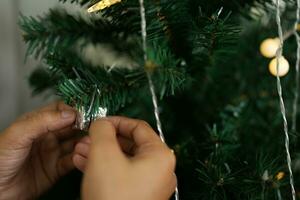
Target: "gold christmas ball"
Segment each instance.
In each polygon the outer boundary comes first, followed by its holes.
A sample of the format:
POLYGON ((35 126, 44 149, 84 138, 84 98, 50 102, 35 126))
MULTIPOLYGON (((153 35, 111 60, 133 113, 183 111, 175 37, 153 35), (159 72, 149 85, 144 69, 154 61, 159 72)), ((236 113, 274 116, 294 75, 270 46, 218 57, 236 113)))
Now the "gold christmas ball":
MULTIPOLYGON (((279 58, 279 69, 278 73, 279 77, 285 76, 288 73, 289 69, 289 64, 287 60, 283 57, 283 56, 279 58)), ((269 65, 269 70, 272 75, 277 76, 277 58, 273 58, 275 59, 272 59, 269 65)))
POLYGON ((260 51, 263 56, 268 58, 272 58, 276 56, 276 53, 278 49, 280 46, 280 42, 279 38, 267 38, 269 39, 265 39, 261 44, 260 47, 260 51))

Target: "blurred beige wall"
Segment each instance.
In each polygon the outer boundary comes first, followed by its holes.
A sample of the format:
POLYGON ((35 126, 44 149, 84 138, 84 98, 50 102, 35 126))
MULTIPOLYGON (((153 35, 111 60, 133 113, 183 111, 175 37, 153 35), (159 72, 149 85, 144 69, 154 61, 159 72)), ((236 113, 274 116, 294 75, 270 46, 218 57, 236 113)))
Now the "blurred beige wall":
POLYGON ((27 79, 29 73, 36 64, 33 59, 29 59, 25 65, 24 60, 24 55, 25 49, 24 44, 21 39, 20 32, 17 23, 19 12, 23 13, 25 15, 36 15, 41 14, 57 4, 57 0, 0 0, 0 131, 13 121, 18 116, 23 113, 45 104, 50 100, 43 97, 32 97, 31 92, 28 86, 27 79))

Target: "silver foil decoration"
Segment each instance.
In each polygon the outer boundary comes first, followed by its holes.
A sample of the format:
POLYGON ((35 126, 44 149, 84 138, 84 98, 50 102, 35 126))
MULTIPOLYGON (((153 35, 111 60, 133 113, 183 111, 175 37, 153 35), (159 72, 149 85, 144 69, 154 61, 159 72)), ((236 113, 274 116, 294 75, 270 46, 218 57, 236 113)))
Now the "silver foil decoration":
POLYGON ((96 88, 93 94, 91 101, 91 103, 88 109, 85 109, 87 108, 81 105, 82 106, 76 106, 77 114, 76 120, 74 128, 77 129, 85 131, 89 131, 88 130, 92 122, 101 118, 103 118, 107 116, 108 109, 100 106, 95 109, 94 106, 95 100, 97 93, 100 95, 100 93, 99 89, 96 88))
POLYGON ((89 128, 92 122, 101 118, 103 118, 107 116, 107 108, 105 108, 99 107, 96 112, 95 112, 92 114, 88 113, 84 107, 82 106, 78 108, 77 109, 77 115, 75 125, 75 129, 83 130, 84 131, 88 131, 89 128))

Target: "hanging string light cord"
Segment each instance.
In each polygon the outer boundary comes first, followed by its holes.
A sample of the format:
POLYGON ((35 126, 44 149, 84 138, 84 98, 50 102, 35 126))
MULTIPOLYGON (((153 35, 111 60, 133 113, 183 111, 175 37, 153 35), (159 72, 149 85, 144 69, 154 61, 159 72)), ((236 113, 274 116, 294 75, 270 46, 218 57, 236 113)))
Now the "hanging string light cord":
POLYGON ((292 163, 289 148, 289 141, 288 124, 286 116, 286 111, 282 93, 282 89, 281 82, 278 72, 279 72, 279 60, 282 56, 283 46, 283 33, 281 23, 280 13, 280 9, 279 0, 276 0, 276 21, 278 28, 278 32, 280 40, 280 46, 278 50, 277 51, 276 57, 277 61, 277 89, 279 97, 280 103, 281 115, 282 113, 284 127, 285 139, 285 146, 287 157, 287 163, 290 176, 290 184, 292 192, 292 196, 293 200, 296 200, 296 195, 294 186, 294 182, 292 168, 292 163))
MULTIPOLYGON (((156 120, 157 128, 161 139, 165 144, 165 138, 162 129, 162 125, 160 119, 159 111, 158 102, 156 94, 154 85, 152 80, 151 73, 147 71, 147 77, 151 94, 154 108, 154 112, 156 120)), ((140 5, 141 25, 141 30, 143 46, 144 58, 144 63, 146 63, 148 59, 147 54, 147 32, 146 30, 147 26, 145 12, 144 0, 139 0, 140 5)), ((178 200, 179 200, 179 196, 178 187, 176 187, 175 192, 175 199, 178 200)))
POLYGON ((151 75, 150 73, 147 73, 147 75, 149 86, 151 92, 153 105, 154 107, 155 112, 154 110, 154 112, 156 120, 157 126, 157 128, 161 139, 165 144, 165 139, 164 135, 162 131, 162 127, 159 115, 159 110, 157 98, 155 92, 155 90, 154 85, 152 80, 151 75))
POLYGON ((299 72, 300 54, 300 37, 297 31, 298 30, 298 26, 300 19, 300 0, 297 0, 297 4, 296 19, 294 27, 294 32, 293 32, 295 36, 297 44, 297 57, 295 69, 296 69, 296 82, 294 98, 293 104, 292 127, 292 131, 295 132, 296 132, 297 118, 298 107, 299 93, 299 72))

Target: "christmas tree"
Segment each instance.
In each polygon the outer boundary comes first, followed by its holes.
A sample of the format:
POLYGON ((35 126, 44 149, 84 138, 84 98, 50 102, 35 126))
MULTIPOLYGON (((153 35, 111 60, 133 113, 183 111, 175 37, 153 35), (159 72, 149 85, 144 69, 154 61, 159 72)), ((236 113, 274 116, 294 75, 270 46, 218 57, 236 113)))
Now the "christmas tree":
MULTIPOLYGON (((275 55, 279 45, 276 20, 276 1, 260 1, 184 0, 149 0, 144 2, 147 26, 146 49, 143 48, 139 0, 104 0, 99 2, 92 0, 61 0, 62 4, 67 2, 79 5, 84 11, 75 13, 62 8, 50 9, 48 13, 40 17, 21 16, 20 25, 23 31, 23 37, 28 46, 27 56, 33 56, 41 61, 41 65, 31 74, 30 81, 36 95, 50 88, 68 104, 76 108, 81 115, 80 128, 86 128, 91 121, 103 115, 123 115, 146 120, 155 127, 157 122, 155 118, 151 92, 149 88, 149 79, 152 83, 158 99, 158 111, 168 145, 173 148, 177 156, 177 174, 181 199, 228 199, 232 200, 237 199, 292 199, 292 194, 286 156, 284 128, 277 91, 276 78, 278 68, 274 59, 269 73, 268 64, 275 55), (277 38, 268 40, 275 49, 271 54, 268 43, 260 44, 267 38, 277 38)), ((293 32, 296 15, 297 2, 287 0, 280 3, 281 23, 285 34, 284 57, 287 65, 294 66, 297 61, 297 45, 293 32)), ((281 81, 288 122, 295 122, 294 104, 295 80, 296 68, 290 67, 283 70, 281 81)), ((296 123, 290 124, 289 131, 292 164, 296 193, 300 198, 300 161, 298 133, 296 123)))

